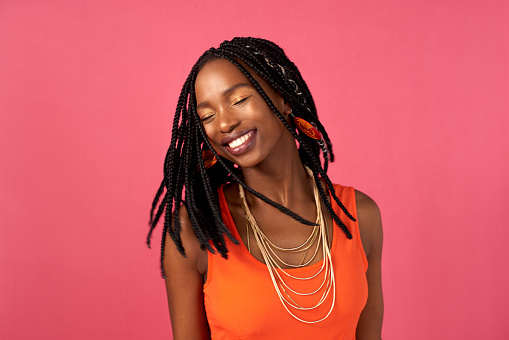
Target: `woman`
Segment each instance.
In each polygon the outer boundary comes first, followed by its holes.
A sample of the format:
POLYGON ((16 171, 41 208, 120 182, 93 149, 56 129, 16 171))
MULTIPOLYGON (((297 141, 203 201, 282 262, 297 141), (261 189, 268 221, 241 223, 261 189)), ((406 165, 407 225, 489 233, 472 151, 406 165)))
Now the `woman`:
POLYGON ((153 202, 148 240, 160 217, 164 214, 161 260, 162 272, 165 277, 174 339, 240 338, 245 339, 308 339, 314 337, 325 339, 380 339, 383 313, 381 278, 382 229, 378 206, 368 196, 351 188, 332 184, 326 173, 328 162, 333 161, 332 144, 318 117, 312 97, 297 68, 277 45, 266 40, 251 38, 235 38, 205 52, 193 67, 182 89, 173 123, 172 137, 164 166, 164 178, 153 202))

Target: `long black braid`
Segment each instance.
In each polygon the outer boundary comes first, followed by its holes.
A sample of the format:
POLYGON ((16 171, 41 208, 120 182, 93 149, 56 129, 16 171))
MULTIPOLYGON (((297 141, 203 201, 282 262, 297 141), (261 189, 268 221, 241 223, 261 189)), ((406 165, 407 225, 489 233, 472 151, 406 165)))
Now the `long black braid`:
POLYGON ((320 177, 325 181, 328 192, 349 219, 356 221, 336 195, 332 183, 326 173, 329 161, 334 161, 331 142, 328 135, 318 118, 313 98, 307 86, 295 64, 289 60, 281 48, 268 40, 253 38, 235 38, 230 41, 225 41, 217 48, 211 48, 202 55, 193 67, 182 88, 173 121, 172 136, 164 164, 164 177, 152 203, 147 241, 149 247, 153 230, 164 213, 163 236, 161 242, 161 272, 166 277, 163 265, 166 233, 169 233, 179 252, 185 257, 185 252, 180 235, 181 229, 179 210, 182 203, 186 207, 193 230, 202 248, 214 253, 218 252, 226 259, 228 250, 225 243, 225 235, 236 244, 238 243, 222 220, 217 190, 222 185, 229 182, 236 181, 253 195, 303 224, 316 225, 283 206, 269 199, 246 185, 241 179, 241 170, 230 161, 218 155, 209 142, 196 110, 196 101, 194 85, 198 73, 207 62, 220 58, 226 59, 236 66, 250 81, 267 103, 274 113, 299 143, 299 154, 302 162, 312 170, 319 193, 324 205, 334 220, 349 239, 353 236, 334 211, 320 182, 320 177), (291 125, 275 106, 251 73, 238 61, 240 60, 259 75, 289 103, 295 116, 300 117, 314 125, 322 134, 324 140, 320 141, 310 138, 291 125), (202 154, 203 149, 209 149, 218 160, 218 164, 206 170, 202 154), (320 158, 320 152, 323 157, 323 167, 320 158))

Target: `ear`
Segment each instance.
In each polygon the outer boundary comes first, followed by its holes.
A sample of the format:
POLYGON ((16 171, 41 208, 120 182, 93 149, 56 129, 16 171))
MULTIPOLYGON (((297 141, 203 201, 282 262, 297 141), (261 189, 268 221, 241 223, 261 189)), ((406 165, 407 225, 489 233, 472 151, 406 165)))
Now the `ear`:
POLYGON ((290 125, 292 124, 292 120, 291 116, 290 116, 292 112, 291 105, 288 104, 290 103, 285 102, 283 112, 283 116, 290 125))
POLYGON ((283 113, 283 114, 287 119, 288 117, 292 111, 292 108, 289 102, 287 102, 284 98, 283 113))

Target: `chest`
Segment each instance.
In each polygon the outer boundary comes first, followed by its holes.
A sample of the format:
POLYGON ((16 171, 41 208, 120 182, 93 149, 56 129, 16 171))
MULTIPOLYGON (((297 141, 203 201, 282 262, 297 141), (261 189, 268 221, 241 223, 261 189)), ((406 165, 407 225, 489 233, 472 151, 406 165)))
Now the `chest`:
MULTIPOLYGON (((269 246, 273 252, 272 255, 282 260, 280 264, 283 268, 291 268, 284 263, 295 265, 305 263, 311 265, 323 259, 322 245, 324 240, 330 249, 333 237, 333 223, 332 218, 323 208, 321 212, 325 222, 325 233, 321 233, 320 227, 305 225, 269 206, 264 207, 256 206, 250 209, 251 214, 256 226, 247 218, 245 209, 239 204, 229 204, 229 211, 235 228, 244 246, 254 258, 261 263, 266 263, 260 247, 269 246), (267 239, 262 246, 260 243, 260 237, 255 236, 255 226, 259 230, 258 235, 262 234, 267 239), (293 251, 283 251, 279 249, 293 249, 293 251)), ((305 209, 300 209, 300 216, 312 222, 317 221, 317 209, 311 204, 305 209)))
MULTIPOLYGON (((209 268, 210 276, 204 287, 205 307, 213 338, 266 339, 299 338, 344 339, 353 339, 358 319, 367 299, 367 283, 363 263, 353 242, 347 242, 336 234, 331 250, 334 273, 334 290, 322 305, 310 312, 291 310, 295 315, 305 320, 319 320, 331 310, 331 314, 324 320, 315 324, 307 324, 293 318, 284 307, 276 291, 266 266, 249 253, 243 244, 235 245, 229 244, 229 259, 226 260, 217 255, 209 254, 209 268)), ((287 280, 290 287, 299 291, 311 291, 321 282, 321 276, 306 283, 287 280)), ((307 267, 287 271, 297 277, 310 276, 319 269, 323 260, 307 267)), ((316 304, 318 296, 311 296, 297 301, 302 305, 309 306, 316 304)))

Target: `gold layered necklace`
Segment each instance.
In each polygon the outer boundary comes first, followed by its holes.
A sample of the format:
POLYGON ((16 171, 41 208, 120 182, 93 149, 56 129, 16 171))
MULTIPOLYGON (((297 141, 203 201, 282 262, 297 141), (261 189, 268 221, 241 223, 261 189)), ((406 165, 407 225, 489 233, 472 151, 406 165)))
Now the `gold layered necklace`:
MULTIPOLYGON (((313 179, 313 184, 314 196, 317 212, 316 225, 307 239, 301 244, 295 247, 287 248, 275 245, 261 230, 249 208, 245 195, 244 189, 239 184, 239 191, 242 205, 246 216, 247 238, 247 249, 251 252, 249 239, 250 237, 249 231, 251 230, 257 245, 261 253, 266 265, 278 296, 281 302, 290 315, 299 321, 312 324, 325 320, 331 313, 334 307, 335 301, 335 282, 331 256, 327 234, 327 227, 325 219, 322 212, 321 203, 317 186, 313 179), (317 320, 308 321, 297 317, 292 311, 292 309, 304 311, 310 311, 316 309, 324 303, 331 292, 332 289, 332 301, 331 306, 327 314, 323 317, 317 320), (322 265, 317 271, 309 276, 302 277, 293 275, 281 267, 299 268, 307 266, 315 259, 320 248, 322 252, 322 265), (323 275, 323 279, 315 290, 308 292, 300 292, 291 288, 287 281, 296 280, 304 281, 313 279, 321 275, 323 275), (299 264, 291 264, 286 262, 278 255, 276 251, 287 253, 298 253, 303 252, 304 254, 299 264), (311 296, 316 294, 318 302, 311 306, 303 306, 296 301, 298 296, 311 296), (315 249, 309 260, 305 261, 309 250, 316 243, 315 249), (292 299, 290 292, 297 296, 292 299), (286 282, 282 274, 287 278, 286 282)), ((309 168, 305 167, 309 176, 313 178, 312 172, 309 168)))

